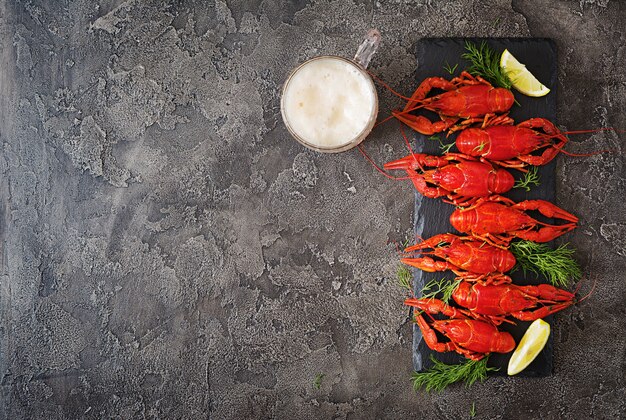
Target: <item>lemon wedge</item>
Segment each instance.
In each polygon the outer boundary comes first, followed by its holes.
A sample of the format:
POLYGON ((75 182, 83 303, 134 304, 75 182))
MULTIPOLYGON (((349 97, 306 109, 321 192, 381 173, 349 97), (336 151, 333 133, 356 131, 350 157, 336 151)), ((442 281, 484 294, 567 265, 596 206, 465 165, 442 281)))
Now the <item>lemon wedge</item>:
POLYGON ((500 66, 510 79, 514 87, 520 92, 528 96, 535 97, 541 97, 547 95, 551 90, 538 81, 534 75, 507 50, 505 49, 501 55, 500 66))
POLYGON ((514 375, 519 373, 525 369, 537 356, 545 346, 550 334, 550 325, 541 319, 537 319, 530 325, 513 353, 509 362, 507 371, 508 375, 514 375))

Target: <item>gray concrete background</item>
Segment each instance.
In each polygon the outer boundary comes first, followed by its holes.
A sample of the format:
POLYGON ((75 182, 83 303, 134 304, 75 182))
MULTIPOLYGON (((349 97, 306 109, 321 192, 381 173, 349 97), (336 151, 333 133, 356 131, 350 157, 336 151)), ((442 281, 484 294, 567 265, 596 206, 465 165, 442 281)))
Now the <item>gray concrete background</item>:
MULTIPOLYGON (((416 86, 410 76, 416 65, 411 46, 423 36, 533 36, 554 38, 559 49, 558 123, 567 130, 611 126, 626 130, 626 4, 607 0, 560 1, 374 2, 188 2, 100 1, 50 2, 30 1, 1 3, 0 122, 0 232, 1 242, 0 337, 1 419, 118 418, 468 418, 474 402, 478 418, 625 418, 626 239, 624 151, 623 137, 609 131, 576 137, 567 150, 582 152, 609 148, 615 152, 587 158, 559 157, 557 203, 581 216, 581 227, 568 236, 586 273, 599 282, 596 291, 585 303, 556 315, 554 375, 544 379, 492 378, 469 389, 456 385, 441 394, 414 393, 411 388, 411 330, 395 278, 397 259, 394 243, 411 235, 413 191, 408 183, 384 180, 356 151, 330 156, 309 152, 290 140, 280 118, 278 91, 289 70, 308 57, 330 53, 351 56, 367 28, 379 27, 385 40, 370 69, 404 93, 416 86), (324 373, 319 390, 312 386, 317 373, 324 373)), ((365 144, 380 163, 405 153, 395 124, 379 128, 365 144)), ((400 103, 381 90, 381 109, 387 112, 400 103)))

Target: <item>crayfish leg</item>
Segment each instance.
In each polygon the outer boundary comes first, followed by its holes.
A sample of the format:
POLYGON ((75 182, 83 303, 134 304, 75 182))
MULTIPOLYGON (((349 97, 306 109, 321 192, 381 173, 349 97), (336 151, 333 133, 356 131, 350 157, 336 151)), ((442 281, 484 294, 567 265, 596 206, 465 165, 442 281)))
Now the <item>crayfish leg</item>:
POLYGON ((446 243, 450 244, 459 240, 464 239, 449 233, 444 233, 435 235, 421 242, 406 248, 404 252, 410 252, 429 248, 433 249, 442 243, 446 243))
POLYGON ((573 301, 567 303, 545 306, 533 311, 521 311, 515 312, 510 315, 515 318, 524 321, 533 321, 537 319, 544 318, 549 315, 553 314, 567 308, 573 304, 573 301))
POLYGON ((573 302, 575 297, 573 293, 567 291, 548 284, 542 284, 535 286, 518 286, 520 290, 529 295, 543 300, 547 300, 551 302, 573 302))
POLYGON ((514 124, 514 120, 510 117, 509 118, 508 113, 500 115, 493 115, 490 117, 485 119, 485 120, 482 127, 483 128, 490 126, 499 125, 512 125, 514 124))
POLYGON ((481 84, 485 84, 489 86, 493 85, 480 76, 474 76, 467 71, 463 71, 459 76, 451 80, 451 84, 452 83, 458 86, 465 86, 481 84))
POLYGON ((488 233, 483 235, 479 235, 471 233, 472 236, 477 239, 483 241, 492 246, 503 249, 507 249, 512 239, 514 239, 515 235, 505 234, 490 234, 488 233))
POLYGON ((517 169, 522 172, 528 172, 528 170, 524 168, 529 165, 533 165, 531 163, 521 160, 521 156, 517 159, 512 159, 504 161, 489 161, 493 164, 495 164, 502 167, 508 168, 512 168, 517 169))
POLYGON ((495 326, 501 325, 504 322, 511 323, 509 324, 515 325, 515 322, 508 320, 503 316, 486 315, 480 314, 473 312, 470 311, 470 316, 475 319, 481 321, 489 323, 495 326))
POLYGON ((522 155, 518 157, 520 161, 529 165, 536 166, 540 166, 545 165, 554 159, 560 150, 556 148, 552 147, 548 147, 540 156, 528 155, 522 155))
POLYGON ((432 135, 447 130, 457 119, 452 120, 448 119, 441 121, 434 122, 423 116, 417 116, 404 112, 392 111, 392 115, 400 121, 419 133, 426 135, 432 135))
POLYGON ((452 342, 448 342, 444 343, 439 341, 438 340, 435 330, 428 324, 421 314, 416 312, 414 316, 415 320, 421 331, 425 342, 430 349, 438 352, 442 352, 457 351, 457 346, 452 342))
POLYGON ((455 308, 438 299, 431 298, 425 299, 411 298, 407 298, 404 302, 405 305, 420 309, 421 310, 430 314, 442 314, 453 319, 467 319, 470 315, 470 311, 467 311, 455 308))
POLYGON ((431 77, 423 80, 414 92, 403 110, 405 112, 410 109, 414 107, 417 103, 424 99, 432 89, 441 89, 447 91, 453 90, 457 88, 457 84, 447 80, 441 77, 431 77))
POLYGON ((423 175, 419 174, 409 171, 407 172, 414 186, 418 192, 426 197, 431 198, 437 198, 442 196, 446 196, 449 192, 441 187, 429 187, 423 175))
POLYGON ((410 266, 415 267, 427 272, 436 272, 456 269, 457 267, 452 265, 445 261, 437 261, 429 257, 423 257, 419 258, 402 258, 401 261, 403 263, 410 266))
POLYGON ((569 223, 561 225, 557 226, 549 226, 543 227, 537 230, 524 230, 511 233, 521 239, 535 242, 542 243, 548 242, 576 228, 578 224, 574 223, 569 223))
POLYGON ((557 218, 569 221, 575 223, 579 221, 578 217, 564 210, 552 203, 544 200, 525 200, 513 205, 512 207, 523 210, 537 210, 543 215, 550 218, 557 218))

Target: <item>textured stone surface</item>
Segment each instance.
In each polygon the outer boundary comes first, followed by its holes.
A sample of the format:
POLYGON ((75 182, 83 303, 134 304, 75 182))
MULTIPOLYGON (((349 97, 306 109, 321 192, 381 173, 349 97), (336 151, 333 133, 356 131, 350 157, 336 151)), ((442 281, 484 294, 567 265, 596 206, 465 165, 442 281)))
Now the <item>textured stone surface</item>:
MULTIPOLYGON (((413 192, 408 184, 383 179, 356 151, 330 156, 309 152, 290 140, 279 116, 279 88, 291 68, 310 56, 329 53, 350 56, 368 27, 379 27, 385 39, 381 50, 374 58, 370 69, 406 94, 414 87, 414 42, 422 36, 537 36, 554 38, 559 48, 559 125, 570 130, 611 125, 626 130, 625 4, 613 1, 350 2, 221 2, 80 1, 52 4, 35 0, 0 4, 0 236, 1 252, 0 325, 1 418, 406 418, 467 418, 473 401, 480 418, 617 418, 625 416, 626 325, 625 240, 623 137, 609 131, 576 137, 569 151, 614 150, 588 159, 559 157, 557 202, 581 216, 581 227, 566 238, 576 246, 585 271, 599 284, 588 301, 555 317, 555 375, 543 379, 493 378, 468 390, 458 385, 439 395, 412 392, 408 379, 411 372, 411 331, 395 279, 397 259, 394 243, 411 235, 413 192), (313 386, 317 373, 324 373, 319 389, 313 386)), ((395 125, 380 127, 368 141, 367 148, 381 162, 405 153, 395 125)), ((381 109, 386 113, 399 102, 381 90, 381 109)))

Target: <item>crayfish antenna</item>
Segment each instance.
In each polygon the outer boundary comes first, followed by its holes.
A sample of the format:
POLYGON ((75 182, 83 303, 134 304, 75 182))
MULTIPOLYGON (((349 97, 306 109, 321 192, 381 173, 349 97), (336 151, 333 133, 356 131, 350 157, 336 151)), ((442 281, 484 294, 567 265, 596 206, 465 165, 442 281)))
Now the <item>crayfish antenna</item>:
POLYGON ((391 115, 378 122, 374 125, 373 129, 379 126, 380 125, 385 123, 390 120, 395 118, 395 116, 393 115, 391 115))
POLYGON ((358 149, 367 161, 380 173, 386 177, 393 180, 404 180, 411 179, 411 177, 410 176, 402 177, 395 177, 389 174, 377 165, 365 151, 360 143, 357 147, 358 149))
POLYGON ((410 254, 414 251, 411 251, 413 250, 407 251, 408 248, 410 248, 416 244, 417 244, 424 241, 424 240, 421 235, 416 234, 415 237, 415 243, 412 245, 407 246, 402 252, 402 253, 406 254, 410 254))
MULTIPOLYGON (((378 166, 373 160, 365 151, 361 143, 357 147, 366 160, 380 173, 389 179, 396 180, 404 180, 411 179, 411 176, 399 177, 395 177, 389 174, 383 169, 378 166)), ((423 169, 422 167, 415 157, 415 154, 406 135, 405 134, 401 123, 400 126, 400 130, 406 144, 411 154, 415 160, 418 166, 423 169)), ((387 120, 386 119, 379 123, 379 124, 387 120)))
POLYGON ((615 152, 614 150, 608 149, 603 150, 589 153, 576 153, 568 152, 562 149, 559 149, 559 152, 572 157, 587 157, 594 156, 599 154, 606 153, 615 152))
MULTIPOLYGON (((396 91, 392 88, 385 82, 377 76, 370 71, 366 70, 369 75, 379 84, 391 93, 397 97, 404 100, 410 101, 414 100, 410 97, 404 96, 396 91)), ((397 118, 393 115, 391 115, 378 122, 374 126, 374 128, 392 119, 397 118)), ((397 111, 403 114, 423 107, 423 105, 419 105, 404 111, 397 111)))
POLYGON ((401 256, 403 253, 403 251, 401 247, 402 245, 399 241, 395 240, 387 240, 386 244, 392 244, 395 246, 396 252, 399 255, 397 256, 401 256))
POLYGON ((378 83, 394 95, 400 98, 405 100, 410 101, 412 98, 402 95, 389 86, 389 85, 377 76, 370 71, 366 70, 367 73, 378 83))
POLYGON ((561 134, 569 135, 572 134, 587 134, 605 131, 612 131, 616 133, 621 134, 625 133, 625 131, 623 130, 617 130, 611 127, 605 127, 603 128, 587 130, 577 130, 561 132, 561 134))
MULTIPOLYGON (((577 303, 583 302, 585 300, 591 296, 595 289, 597 284, 597 275, 596 277, 593 284, 591 289, 587 294, 577 301, 577 303)), ((581 282, 577 288, 575 292, 576 294, 580 288, 581 282)))
MULTIPOLYGON (((584 134, 588 134, 606 131, 612 131, 616 133, 621 134, 625 132, 624 130, 617 130, 611 127, 606 127, 604 128, 595 129, 587 130, 579 130, 567 131, 558 133, 551 135, 546 135, 547 138, 555 138, 561 135, 584 134)), ((568 156, 577 157, 588 157, 604 153, 619 153, 619 150, 607 149, 589 153, 574 153, 568 152, 562 149, 564 144, 560 147, 555 146, 560 152, 568 156)))
POLYGON ((415 154, 405 133, 403 127, 401 123, 399 127, 404 140, 406 145, 410 152, 413 157, 417 163, 417 164, 423 171, 423 168, 419 163, 415 157, 415 154))

